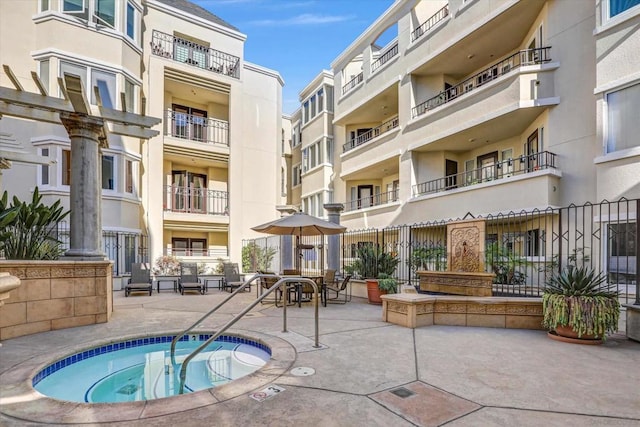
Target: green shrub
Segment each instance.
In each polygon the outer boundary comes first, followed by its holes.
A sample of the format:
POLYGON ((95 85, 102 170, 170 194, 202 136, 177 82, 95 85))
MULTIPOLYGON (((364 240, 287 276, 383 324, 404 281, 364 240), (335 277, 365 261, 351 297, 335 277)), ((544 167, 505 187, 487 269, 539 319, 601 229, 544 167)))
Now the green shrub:
POLYGON ((49 260, 59 258, 64 252, 60 242, 55 236, 58 225, 70 212, 64 210, 59 199, 50 206, 41 203, 42 198, 36 186, 30 203, 23 202, 14 196, 9 207, 8 202, 8 192, 4 192, 0 201, 0 248, 3 252, 6 259, 39 260, 49 260))

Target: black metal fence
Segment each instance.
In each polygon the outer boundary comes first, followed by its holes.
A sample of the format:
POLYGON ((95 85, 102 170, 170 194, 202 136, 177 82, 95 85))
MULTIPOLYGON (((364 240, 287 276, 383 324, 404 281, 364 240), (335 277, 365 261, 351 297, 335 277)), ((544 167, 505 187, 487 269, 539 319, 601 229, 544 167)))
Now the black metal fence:
MULTIPOLYGON (((351 269, 358 259, 358 249, 364 246, 374 247, 380 253, 387 253, 400 260, 393 276, 399 280, 418 285, 418 270, 447 270, 447 225, 458 220, 481 218, 486 220, 484 270, 495 274, 494 295, 524 296, 541 296, 546 282, 552 275, 571 265, 590 267, 606 275, 609 286, 619 291, 623 302, 639 301, 640 270, 638 222, 640 200, 621 199, 615 202, 604 201, 598 204, 571 205, 567 207, 539 209, 484 216, 468 214, 463 218, 395 226, 378 229, 351 230, 340 235, 340 273, 351 269)), ((305 236, 300 240, 303 247, 301 265, 303 274, 314 274, 327 267, 327 238, 305 236)), ((284 252, 280 238, 272 237, 250 240, 264 247, 269 247, 279 253, 296 254, 290 247, 284 252)), ((277 271, 283 261, 279 259, 270 267, 277 271)))
MULTIPOLYGON (((147 236, 140 233, 121 231, 102 230, 103 249, 106 255, 113 263, 113 277, 131 274, 131 264, 136 263, 149 262, 148 256, 148 243, 147 236)), ((69 249, 69 244, 70 234, 67 222, 61 222, 58 226, 56 238, 61 242, 64 249, 69 249)))

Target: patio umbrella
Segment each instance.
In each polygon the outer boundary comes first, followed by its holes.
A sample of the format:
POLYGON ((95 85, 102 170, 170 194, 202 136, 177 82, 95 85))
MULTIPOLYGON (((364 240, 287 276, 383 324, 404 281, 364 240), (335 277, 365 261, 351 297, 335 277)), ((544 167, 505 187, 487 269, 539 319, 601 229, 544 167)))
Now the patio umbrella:
MULTIPOLYGON (((343 233, 346 229, 346 227, 320 219, 302 212, 295 213, 278 219, 252 228, 252 230, 269 234, 280 235, 292 235, 296 236, 296 251, 300 251, 299 240, 301 236, 333 235, 343 233)), ((296 259, 296 267, 299 267, 299 255, 296 259)))

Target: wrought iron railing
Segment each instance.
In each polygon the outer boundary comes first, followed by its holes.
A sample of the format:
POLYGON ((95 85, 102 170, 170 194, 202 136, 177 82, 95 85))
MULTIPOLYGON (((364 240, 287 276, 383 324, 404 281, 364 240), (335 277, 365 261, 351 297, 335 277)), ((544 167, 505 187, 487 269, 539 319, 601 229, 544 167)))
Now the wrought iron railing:
POLYGON ((369 130, 356 136, 343 145, 343 152, 347 152, 367 142, 376 137, 392 130, 399 126, 399 121, 397 116, 374 128, 369 130))
POLYGON ((344 95, 355 87, 360 83, 363 81, 363 73, 361 72, 355 76, 348 82, 344 85, 342 87, 342 94, 344 95))
POLYGON ((374 72, 383 65, 398 54, 398 43, 396 43, 383 53, 371 64, 371 68, 372 72, 374 72))
MULTIPOLYGON (((606 276, 605 288, 618 290, 620 302, 640 304, 640 235, 638 228, 640 213, 640 199, 622 199, 614 202, 590 203, 561 207, 516 211, 483 216, 471 211, 466 217, 487 220, 484 237, 485 251, 485 271, 495 273, 493 296, 541 297, 546 282, 555 274, 572 265, 587 266, 606 276)), ((339 236, 339 275, 349 271, 358 259, 358 248, 369 244, 379 252, 387 253, 400 260, 393 276, 407 283, 418 285, 418 270, 443 271, 447 269, 447 224, 463 218, 452 218, 419 223, 347 231, 339 236)), ((295 254, 293 248, 285 251, 279 238, 269 237, 243 241, 243 247, 253 243, 268 246, 278 254, 295 254)), ((321 258, 305 257, 302 261, 302 274, 316 274, 326 268, 328 261, 325 256, 324 265, 317 263, 321 258)), ((300 243, 316 248, 327 248, 330 236, 303 236, 300 243)), ((276 256, 273 265, 289 262, 276 256)), ((353 271, 354 277, 358 277, 359 272, 353 271)))
POLYGON ((524 155, 514 159, 505 160, 492 165, 446 176, 414 185, 413 188, 413 195, 416 196, 441 192, 507 178, 512 176, 525 174, 540 170, 552 168, 556 168, 556 154, 545 151, 525 156, 524 155))
POLYGON ((449 9, 448 5, 446 5, 438 11, 419 26, 411 33, 411 41, 413 42, 419 38, 426 33, 430 29, 449 15, 449 9))
POLYGON ((344 204, 344 212, 352 211, 388 204, 399 200, 399 193, 398 189, 394 190, 369 196, 349 201, 344 204))
POLYGON ((203 188, 197 188, 172 185, 166 185, 164 195, 164 211, 177 212, 195 214, 221 215, 225 216, 229 216, 228 205, 228 192, 203 188))
POLYGON ((166 115, 165 128, 165 135, 167 136, 195 141, 210 144, 229 145, 229 123, 226 121, 190 114, 172 110, 167 110, 166 115))
POLYGON ((414 118, 424 114, 431 110, 454 100, 504 75, 521 66, 545 63, 551 61, 550 54, 550 47, 542 47, 544 48, 529 49, 520 51, 501 61, 489 67, 458 84, 449 88, 435 96, 419 104, 412 108, 412 117, 414 118))
POLYGON ((240 59, 236 56, 169 34, 154 30, 152 34, 151 49, 152 54, 158 56, 168 58, 178 62, 186 63, 193 66, 238 79, 240 78, 240 59))

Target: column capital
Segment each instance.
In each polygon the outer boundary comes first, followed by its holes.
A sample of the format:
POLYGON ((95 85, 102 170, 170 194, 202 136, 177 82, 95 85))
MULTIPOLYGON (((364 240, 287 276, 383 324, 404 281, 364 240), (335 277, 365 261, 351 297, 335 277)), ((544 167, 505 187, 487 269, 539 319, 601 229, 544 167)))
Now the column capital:
POLYGON ((331 203, 327 204, 324 204, 323 207, 330 213, 339 213, 344 210, 344 205, 341 203, 331 203))
POLYGON ((68 133, 70 138, 78 137, 96 141, 102 147, 108 147, 105 123, 102 118, 76 113, 71 113, 61 112, 60 117, 61 121, 68 133))

